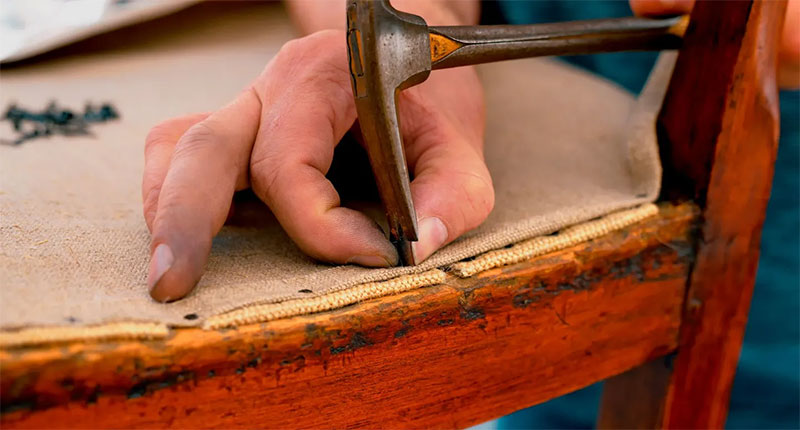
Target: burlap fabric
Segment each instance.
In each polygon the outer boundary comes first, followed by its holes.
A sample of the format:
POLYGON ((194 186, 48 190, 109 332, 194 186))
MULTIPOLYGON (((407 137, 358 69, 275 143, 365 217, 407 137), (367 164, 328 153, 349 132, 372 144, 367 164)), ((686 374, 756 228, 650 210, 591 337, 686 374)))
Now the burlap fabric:
MULTIPOLYGON (((149 237, 141 212, 140 184, 143 161, 143 139, 151 126, 166 118, 191 112, 212 110, 228 101, 257 74, 285 41, 294 36, 279 6, 250 4, 231 7, 200 5, 176 15, 97 39, 48 59, 4 70, 0 74, 0 101, 4 106, 13 101, 28 107, 43 107, 51 100, 79 108, 87 101, 112 101, 122 113, 121 120, 93 127, 94 136, 40 139, 17 146, 0 146, 0 329, 36 326, 82 326, 115 322, 152 322, 178 326, 203 324, 208 318, 250 305, 316 298, 364 284, 411 274, 435 273, 431 271, 479 254, 655 199, 661 178, 652 120, 669 74, 668 63, 639 104, 625 91, 596 77, 552 60, 526 60, 482 66, 480 70, 488 101, 487 158, 496 189, 496 207, 487 221, 419 266, 408 268, 376 269, 318 264, 301 254, 267 212, 256 226, 228 226, 215 240, 208 269, 195 292, 182 301, 167 305, 153 302, 145 289, 149 237)), ((1 137, 9 138, 9 123, 4 123, 1 137)))

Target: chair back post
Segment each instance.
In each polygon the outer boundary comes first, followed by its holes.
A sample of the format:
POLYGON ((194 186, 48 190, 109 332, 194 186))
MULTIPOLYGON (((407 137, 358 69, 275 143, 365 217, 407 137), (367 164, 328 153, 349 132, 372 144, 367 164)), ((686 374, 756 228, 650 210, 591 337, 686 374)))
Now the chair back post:
POLYGON ((663 169, 662 199, 695 200, 703 210, 695 246, 696 258, 688 282, 677 355, 648 364, 612 379, 607 383, 598 423, 599 427, 722 428, 726 421, 730 392, 737 364, 756 273, 761 233, 771 186, 779 132, 779 107, 776 80, 777 54, 786 6, 785 1, 768 0, 700 1, 696 4, 657 124, 663 169), (631 403, 630 393, 648 391, 652 395, 641 395, 631 403))

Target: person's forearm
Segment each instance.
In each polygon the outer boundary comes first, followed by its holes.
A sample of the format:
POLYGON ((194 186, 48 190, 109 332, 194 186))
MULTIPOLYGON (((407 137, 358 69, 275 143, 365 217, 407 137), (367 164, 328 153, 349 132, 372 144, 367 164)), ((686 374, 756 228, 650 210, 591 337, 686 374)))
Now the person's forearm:
MULTIPOLYGON (((479 0, 393 0, 391 3, 396 9, 422 16, 431 25, 466 25, 477 24, 480 12, 479 0)), ((345 0, 286 0, 287 7, 293 22, 302 34, 307 34, 326 29, 344 29, 345 23, 345 0)))

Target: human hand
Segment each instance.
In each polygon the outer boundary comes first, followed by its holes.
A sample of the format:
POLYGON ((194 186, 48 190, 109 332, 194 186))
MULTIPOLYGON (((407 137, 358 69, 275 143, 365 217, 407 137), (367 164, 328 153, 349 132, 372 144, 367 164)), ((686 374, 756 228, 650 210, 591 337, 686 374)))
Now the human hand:
MULTIPOLYGON (((307 254, 322 261, 377 267, 396 265, 398 254, 373 221, 360 212, 340 206, 339 195, 325 175, 331 164, 334 147, 354 122, 356 113, 350 85, 344 31, 327 30, 287 43, 256 80, 230 104, 211 114, 200 114, 170 120, 155 127, 146 139, 143 190, 145 220, 152 233, 151 258, 148 281, 152 298, 165 302, 183 297, 198 283, 208 258, 212 237, 218 233, 228 216, 234 191, 250 187, 270 208, 293 241, 307 254)), ((484 109, 481 85, 472 67, 434 72, 426 83, 400 93, 399 112, 409 169, 415 174, 411 189, 418 217, 420 239, 414 250, 417 261, 422 261, 437 249, 480 224, 488 215, 494 202, 492 183, 483 158, 484 109)))
MULTIPOLYGON (((800 0, 788 0, 786 15, 779 51, 778 83, 783 88, 800 88, 800 0)), ((635 14, 646 16, 655 16, 669 14, 686 13, 690 12, 694 4, 694 0, 630 0, 631 7, 635 14)))

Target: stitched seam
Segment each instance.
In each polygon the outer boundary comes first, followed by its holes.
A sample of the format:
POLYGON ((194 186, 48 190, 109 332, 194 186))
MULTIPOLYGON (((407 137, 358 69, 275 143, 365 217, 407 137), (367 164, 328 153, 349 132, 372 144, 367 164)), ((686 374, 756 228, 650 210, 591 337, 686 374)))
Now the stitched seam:
MULTIPOLYGON (((214 329, 267 321, 335 309, 366 300, 403 292, 427 286, 443 283, 446 277, 445 271, 433 269, 422 273, 407 275, 384 281, 368 282, 346 289, 315 297, 292 300, 276 303, 250 305, 210 317, 203 325, 202 329, 214 329)), ((480 255, 473 260, 450 265, 449 269, 458 277, 467 277, 504 265, 512 264, 588 241, 633 224, 659 213, 656 204, 646 204, 635 208, 619 211, 585 223, 566 228, 555 235, 538 237, 521 242, 507 249, 494 250, 480 255)), ((0 348, 5 348, 61 342, 119 339, 136 340, 161 339, 167 337, 170 331, 166 324, 139 322, 119 322, 95 326, 79 327, 35 327, 12 331, 0 331, 0 348)))
POLYGON ((294 316, 324 311, 346 306, 361 301, 398 293, 422 287, 442 283, 447 275, 437 268, 426 272, 398 277, 387 281, 366 283, 349 289, 335 292, 316 297, 293 300, 283 302, 248 306, 208 318, 203 325, 203 329, 214 329, 267 321, 294 316))
POLYGON ((164 338, 170 333, 166 324, 158 323, 123 322, 111 323, 96 326, 76 327, 37 327, 27 328, 16 331, 6 331, 0 332, 0 348, 6 348, 49 343, 77 341, 118 339, 139 340, 157 339, 164 338))
POLYGON ((615 212, 596 220, 569 227, 554 235, 533 238, 517 244, 507 249, 494 250, 479 256, 471 261, 461 262, 450 265, 449 269, 458 276, 464 278, 501 266, 517 263, 538 256, 579 244, 625 227, 652 216, 658 213, 658 207, 654 204, 646 204, 636 208, 615 212))

